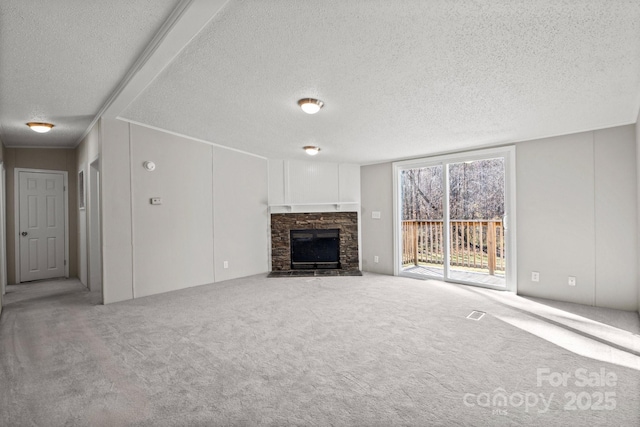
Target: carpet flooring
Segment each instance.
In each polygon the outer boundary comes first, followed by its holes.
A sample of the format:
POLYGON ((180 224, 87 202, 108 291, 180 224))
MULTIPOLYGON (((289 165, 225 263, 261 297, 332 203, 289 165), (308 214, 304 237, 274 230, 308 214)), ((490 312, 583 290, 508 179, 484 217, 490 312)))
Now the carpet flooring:
MULTIPOLYGON (((100 296, 86 291, 76 279, 8 287, 0 323, 0 426, 475 426, 528 425, 563 426, 640 426, 640 337, 637 333, 513 294, 429 281, 365 274, 361 277, 269 278, 264 275, 207 285, 105 306, 99 304, 100 296), (479 321, 466 318, 474 310, 485 313, 479 321)), ((633 320, 635 313, 619 312, 633 320)))

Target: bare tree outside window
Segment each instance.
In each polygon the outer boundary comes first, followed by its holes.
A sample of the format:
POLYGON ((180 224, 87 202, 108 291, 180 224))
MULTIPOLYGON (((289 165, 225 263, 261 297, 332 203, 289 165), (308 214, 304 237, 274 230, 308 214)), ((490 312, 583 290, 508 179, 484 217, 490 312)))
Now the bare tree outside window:
MULTIPOLYGON (((505 175, 503 158, 451 164, 449 169, 450 191, 450 218, 458 220, 500 220, 504 214, 504 185, 505 175)), ((443 180, 443 166, 433 166, 429 167, 404 170, 401 177, 402 181, 403 220, 438 220, 443 218, 443 201, 444 197, 443 180)))

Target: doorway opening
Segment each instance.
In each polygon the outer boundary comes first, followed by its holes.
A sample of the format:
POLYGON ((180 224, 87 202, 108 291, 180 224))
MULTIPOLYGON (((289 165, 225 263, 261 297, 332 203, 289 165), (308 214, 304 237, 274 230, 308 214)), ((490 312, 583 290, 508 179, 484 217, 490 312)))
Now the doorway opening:
POLYGON ((394 186, 396 245, 396 274, 420 278, 431 278, 498 289, 515 290, 515 221, 514 148, 504 148, 394 163, 394 186))

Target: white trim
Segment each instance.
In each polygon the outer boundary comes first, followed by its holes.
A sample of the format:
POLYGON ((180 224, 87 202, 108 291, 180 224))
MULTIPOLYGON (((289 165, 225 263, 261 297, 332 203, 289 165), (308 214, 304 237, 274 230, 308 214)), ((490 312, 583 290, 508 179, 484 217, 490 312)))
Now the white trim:
POLYGON ((14 169, 14 253, 15 275, 15 283, 17 284, 21 283, 20 278, 20 252, 19 225, 19 203, 20 205, 19 197, 20 199, 19 190, 19 178, 18 169, 14 169))
MULTIPOLYGON (((267 214, 267 231, 266 229, 268 243, 267 248, 267 267, 269 272, 273 271, 272 270, 272 249, 271 226, 271 213, 269 208, 267 214)), ((267 161, 267 203, 269 203, 271 195, 271 186, 270 184, 272 179, 271 174, 271 170, 270 163, 271 162, 267 161)))
MULTIPOLYGON (((516 145, 509 145, 487 149, 456 153, 445 155, 400 161, 392 163, 393 177, 393 222, 394 276, 405 275, 409 277, 417 276, 400 272, 402 252, 401 241, 401 208, 399 199, 401 192, 399 176, 400 171, 416 167, 428 167, 442 165, 443 169, 443 201, 444 223, 449 224, 449 177, 447 165, 458 161, 479 160, 489 158, 493 155, 505 158, 505 176, 509 181, 505 183, 505 213, 506 217, 505 242, 509 250, 507 260, 505 280, 506 287, 488 285, 451 279, 449 268, 449 249, 445 250, 446 259, 443 259, 444 281, 465 284, 494 289, 517 292, 517 257, 516 232, 517 228, 516 217, 516 145)), ((448 227, 444 227, 444 242, 450 242, 450 232, 448 227)))
POLYGON ((49 145, 45 146, 37 145, 5 145, 5 148, 30 149, 47 149, 54 150, 65 149, 69 149, 73 150, 75 147, 67 144, 60 144, 58 145, 49 145))
POLYGON ((357 232, 358 240, 358 248, 359 270, 362 271, 363 267, 363 258, 362 235, 362 210, 359 205, 359 207, 357 211, 357 220, 358 234, 357 232))
POLYGON ((443 230, 445 246, 443 249, 443 275, 445 281, 450 277, 451 271, 450 265, 451 257, 450 251, 451 237, 450 221, 451 219, 449 205, 450 207, 450 177, 448 165, 443 158, 441 163, 442 169, 442 187, 444 192, 443 197, 443 220, 444 230, 443 230))
POLYGON ((147 128, 165 133, 183 138, 197 142, 204 143, 219 148, 225 149, 247 155, 259 158, 265 160, 269 159, 266 157, 230 147, 209 141, 193 137, 183 134, 176 132, 171 131, 154 126, 131 120, 118 116, 116 119, 127 123, 147 128))
POLYGON ((131 271, 132 293, 132 299, 136 298, 135 288, 136 290, 135 259, 135 228, 134 221, 135 215, 134 202, 135 198, 134 195, 133 160, 133 147, 131 135, 131 125, 129 122, 127 131, 128 135, 129 158, 128 156, 129 167, 130 207, 130 220, 131 262, 131 271))
POLYGON ((64 203, 63 203, 65 222, 65 253, 64 257, 65 263, 65 277, 69 279, 69 268, 70 264, 69 253, 69 218, 68 195, 69 191, 68 180, 68 172, 59 170, 19 168, 14 168, 14 219, 15 247, 15 280, 16 284, 21 283, 20 252, 20 240, 17 236, 19 235, 20 207, 20 187, 19 172, 35 173, 63 174, 63 184, 64 188, 63 195, 64 203))
POLYGON ((286 204, 290 204, 291 200, 290 181, 290 160, 283 160, 283 178, 284 182, 283 191, 283 199, 286 204))
POLYGON ((280 204, 268 205, 269 213, 283 213, 328 212, 327 207, 331 207, 336 211, 340 212, 341 211, 360 211, 360 202, 325 202, 323 203, 298 203, 280 204))
POLYGON ((400 186, 399 174, 401 166, 397 163, 392 163, 392 200, 393 206, 392 210, 393 232, 393 276, 400 276, 400 268, 401 260, 398 258, 402 255, 401 238, 401 231, 399 227, 401 215, 400 208, 399 199, 401 191, 400 186))
POLYGON ((216 160, 214 151, 212 146, 210 154, 211 154, 211 193, 211 211, 212 239, 211 243, 212 255, 212 275, 213 283, 216 283, 217 273, 216 263, 217 255, 215 243, 217 231, 216 230, 216 185, 215 174, 216 160))
POLYGON ((99 175, 100 171, 100 156, 98 155, 87 163, 87 168, 88 172, 86 189, 87 195, 85 202, 87 207, 86 213, 85 230, 85 248, 86 256, 87 286, 91 292, 95 290, 95 284, 93 281, 94 273, 92 270, 92 260, 94 257, 94 249, 100 252, 99 260, 100 259, 100 275, 101 293, 102 291, 102 270, 101 266, 102 258, 101 254, 102 250, 101 245, 95 245, 93 230, 95 226, 94 221, 96 214, 98 215, 98 234, 101 234, 101 220, 102 216, 99 208, 101 205, 101 195, 99 185, 99 180, 96 184, 92 177, 94 168, 99 175), (92 193, 95 187, 98 199, 96 207, 92 201, 96 195, 92 193))
POLYGON ((511 254, 507 260, 507 269, 505 278, 507 286, 507 290, 512 292, 517 293, 517 214, 517 201, 516 194, 517 190, 516 173, 516 146, 514 145, 507 152, 505 158, 505 177, 509 179, 509 182, 505 189, 506 205, 508 202, 508 211, 505 213, 506 217, 505 242, 508 246, 508 254, 511 254))
POLYGON ((1 233, 0 244, 0 254, 1 270, 0 274, 2 281, 0 285, 2 295, 6 294, 6 286, 8 282, 7 275, 7 254, 6 245, 7 241, 6 234, 6 170, 3 162, 0 161, 0 180, 1 178, 0 190, 2 194, 0 198, 0 229, 1 233))
POLYGON ((84 169, 80 169, 77 174, 78 181, 77 182, 77 207, 80 212, 86 210, 87 201, 86 200, 86 192, 87 174, 84 169), (82 175, 82 179, 80 179, 80 175, 82 175))

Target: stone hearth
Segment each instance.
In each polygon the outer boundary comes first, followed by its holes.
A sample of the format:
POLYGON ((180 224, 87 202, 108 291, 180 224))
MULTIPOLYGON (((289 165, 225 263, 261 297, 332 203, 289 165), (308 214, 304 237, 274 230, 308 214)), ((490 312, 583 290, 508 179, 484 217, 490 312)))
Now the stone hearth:
MULTIPOLYGON (((359 274, 358 221, 357 212, 325 212, 321 213, 280 213, 271 215, 272 270, 275 276, 286 276, 286 272, 291 271, 290 230, 321 229, 340 229, 339 237, 340 247, 339 253, 341 269, 325 271, 322 275, 343 275, 347 273, 354 274, 359 274)), ((299 275, 304 273, 295 273, 299 275)))

